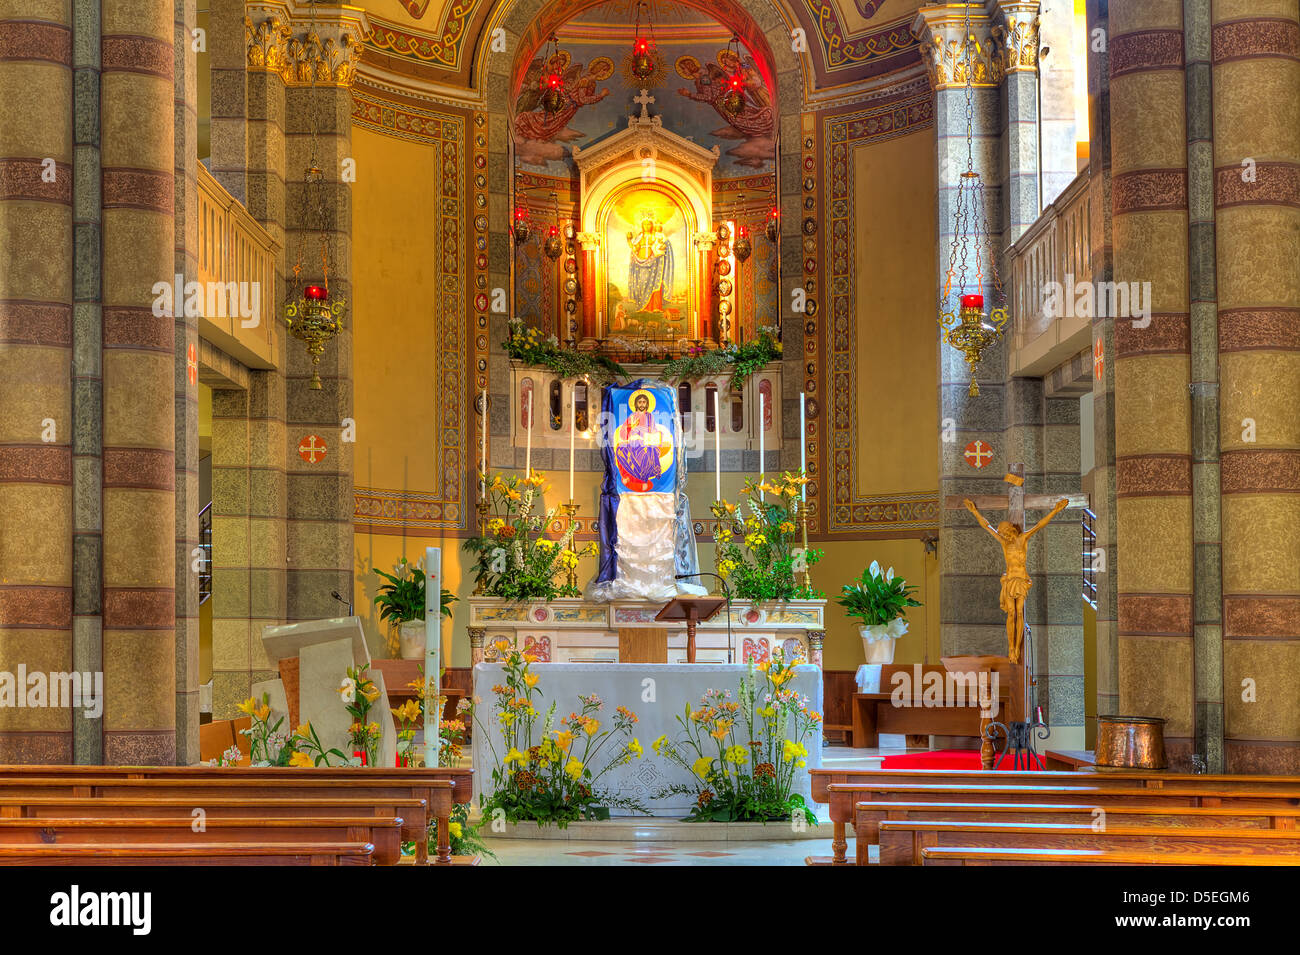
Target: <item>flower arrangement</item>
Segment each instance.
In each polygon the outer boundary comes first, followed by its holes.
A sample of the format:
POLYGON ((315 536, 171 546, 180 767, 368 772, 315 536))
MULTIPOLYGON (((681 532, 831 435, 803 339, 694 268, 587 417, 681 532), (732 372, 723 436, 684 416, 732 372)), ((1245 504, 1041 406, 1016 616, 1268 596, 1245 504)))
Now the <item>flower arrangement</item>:
POLYGON ((558 514, 558 508, 542 511, 542 499, 547 489, 543 473, 533 472, 526 477, 494 475, 487 483, 490 516, 482 534, 468 539, 463 547, 477 554, 476 574, 483 593, 513 601, 580 596, 579 588, 556 582, 557 575, 577 566, 580 555, 596 553, 594 542, 579 550, 573 543, 573 526, 571 522, 559 539, 547 538, 544 532, 558 514))
POLYGON ((368 666, 363 665, 359 667, 349 667, 339 689, 343 704, 353 720, 349 730, 349 737, 354 757, 360 756, 362 765, 374 765, 380 736, 379 724, 368 720, 369 713, 380 692, 367 674, 368 666))
POLYGON ((795 771, 806 766, 807 740, 819 730, 822 716, 809 708, 809 700, 788 687, 800 658, 786 663, 781 649, 774 650, 770 659, 751 666, 741 681, 735 701, 727 690, 707 690, 696 710, 689 703, 676 719, 682 731, 676 741, 663 734, 651 744, 656 753, 692 774, 693 785, 675 784, 656 794, 656 798, 674 794, 690 794, 696 798, 687 821, 771 821, 801 817, 809 824, 816 825, 815 816, 800 794, 793 792, 795 771))
POLYGON ((408 699, 401 706, 390 708, 398 726, 397 737, 397 766, 414 766, 414 743, 417 726, 422 724, 422 706, 413 699, 408 699))
POLYGON ((485 818, 500 808, 508 822, 536 821, 539 827, 553 823, 564 829, 572 820, 604 818, 611 806, 644 813, 648 811, 637 801, 600 788, 599 781, 611 770, 643 756, 643 747, 633 734, 637 715, 619 706, 603 730, 598 716, 605 704, 597 695, 579 696, 580 708, 557 720, 555 702, 543 714, 539 712, 538 676, 529 671, 534 656, 514 650, 504 637, 494 647, 504 658, 504 682, 493 687, 493 711, 503 737, 504 754, 498 754, 491 733, 479 722, 493 756, 491 791, 480 798, 480 807, 485 818))
POLYGON ((717 376, 730 370, 731 376, 730 384, 733 389, 741 389, 752 375, 782 354, 782 344, 777 340, 775 327, 760 327, 757 338, 742 344, 730 344, 714 349, 691 348, 684 356, 664 364, 663 377, 665 381, 697 380, 717 376))
POLYGON ((717 574, 731 583, 737 597, 759 601, 821 598, 824 593, 798 581, 795 574, 821 561, 823 550, 806 548, 798 544, 803 505, 801 493, 806 477, 786 472, 782 477, 757 484, 751 480, 742 489, 744 500, 738 505, 723 500, 714 502, 710 507, 718 522, 715 529, 717 574))
MULTIPOLYGON (((375 573, 385 581, 379 588, 373 602, 379 609, 379 619, 389 625, 388 645, 390 652, 395 654, 398 650, 395 631, 403 622, 424 620, 426 609, 426 583, 427 577, 423 556, 413 565, 404 556, 394 567, 394 571, 391 575, 376 568, 375 573)), ((449 619, 453 613, 451 604, 458 599, 450 590, 441 589, 440 614, 449 619)))
POLYGON ((514 319, 509 324, 510 336, 502 345, 508 356, 525 364, 544 367, 562 378, 578 378, 585 377, 598 384, 627 377, 624 370, 610 359, 601 355, 562 347, 554 335, 543 337, 537 328, 525 325, 522 320, 514 319))
MULTIPOLYGON (((259 767, 273 766, 278 767, 289 766, 306 767, 331 765, 330 757, 338 757, 340 766, 347 761, 345 755, 337 749, 325 750, 316 732, 308 722, 292 733, 280 732, 285 717, 280 717, 273 725, 269 724, 270 713, 269 694, 263 693, 261 701, 253 697, 237 705, 238 709, 250 716, 250 727, 239 731, 250 739, 250 764, 259 767)), ((230 748, 212 763, 217 766, 234 766, 243 758, 239 747, 230 748)))
MULTIPOLYGON (((440 717, 448 697, 439 694, 436 701, 437 710, 440 715, 439 724, 439 765, 446 766, 454 765, 462 758, 464 745, 466 740, 466 724, 462 718, 449 720, 440 717)), ((409 702, 416 707, 418 725, 423 725, 425 709, 434 688, 434 683, 426 683, 421 665, 419 677, 406 685, 417 692, 415 698, 409 702)), ((459 706, 462 712, 471 706, 469 700, 461 699, 459 706)), ((445 675, 445 667, 440 672, 445 675)))
POLYGON ((909 586, 902 577, 896 576, 892 567, 882 573, 879 563, 874 560, 869 568, 864 570, 858 583, 843 586, 841 596, 836 598, 836 602, 845 609, 847 616, 859 619, 864 627, 888 626, 891 631, 886 635, 897 638, 907 633, 906 609, 923 605, 911 596, 916 590, 916 586, 909 586))

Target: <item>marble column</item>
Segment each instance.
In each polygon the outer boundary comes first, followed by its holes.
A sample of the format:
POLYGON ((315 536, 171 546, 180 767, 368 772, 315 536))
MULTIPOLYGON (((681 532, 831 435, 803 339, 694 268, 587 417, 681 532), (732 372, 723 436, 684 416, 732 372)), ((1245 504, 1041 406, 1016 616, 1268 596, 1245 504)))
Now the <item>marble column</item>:
POLYGON ((1300 252, 1300 36, 1295 5, 1241 0, 1213 4, 1212 40, 1215 249, 1218 261, 1218 360, 1222 390, 1220 411, 1223 619, 1222 659, 1224 763, 1228 773, 1300 773, 1300 498, 1300 321, 1300 280, 1295 269, 1300 252))
MULTIPOLYGON (((74 140, 70 112, 73 94, 73 35, 69 3, 0 4, 0 215, 0 409, 0 606, 0 670, 65 671, 73 662, 72 458, 74 438, 72 411, 73 241, 74 140)), ((73 751, 73 719, 70 708, 6 708, 0 710, 0 762, 70 762, 73 751)))
POLYGON ((1150 289, 1150 320, 1117 315, 1114 322, 1116 492, 1119 707, 1125 714, 1166 718, 1165 743, 1172 767, 1188 769, 1192 752, 1195 702, 1193 663, 1193 545, 1188 256, 1187 140, 1182 0, 1113 0, 1109 12, 1113 252, 1115 281, 1150 289))
MULTIPOLYGON (((956 289, 944 300, 943 278, 949 266, 957 185, 967 168, 967 137, 969 128, 973 169, 981 176, 990 240, 987 247, 1002 251, 1000 153, 1001 112, 998 87, 1004 65, 994 46, 989 19, 980 8, 969 5, 973 43, 974 83, 969 96, 965 78, 967 47, 964 16, 966 4, 923 6, 913 24, 913 33, 920 38, 935 99, 938 187, 939 300, 943 309, 954 308, 956 289)), ((962 354, 942 340, 942 331, 934 315, 940 371, 939 419, 940 461, 939 499, 1006 492, 1002 477, 1011 461, 1004 446, 1007 335, 986 349, 978 368, 979 396, 969 395, 970 373, 962 354), (962 454, 967 445, 978 438, 995 453, 982 469, 973 468, 962 454)), ((996 543, 964 509, 944 511, 940 537, 940 589, 941 643, 943 654, 1006 654, 1005 617, 998 608, 1002 555, 996 543)), ((983 288, 967 287, 968 292, 982 291, 988 304, 995 300, 986 269, 983 288)))
POLYGON ((101 126, 103 298, 103 581, 104 760, 110 764, 171 764, 177 755, 176 738, 175 328, 171 310, 155 307, 154 283, 171 281, 175 263, 174 172, 174 10, 167 1, 102 0, 101 126))

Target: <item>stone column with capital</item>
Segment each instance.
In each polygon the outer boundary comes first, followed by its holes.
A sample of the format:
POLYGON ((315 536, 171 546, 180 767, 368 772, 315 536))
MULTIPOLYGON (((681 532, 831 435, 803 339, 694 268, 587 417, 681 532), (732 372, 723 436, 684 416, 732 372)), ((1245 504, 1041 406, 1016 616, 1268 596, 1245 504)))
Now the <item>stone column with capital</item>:
MULTIPOLYGON (((918 37, 934 94, 937 153, 939 270, 937 299, 941 309, 952 308, 956 288, 945 303, 944 283, 953 244, 955 202, 960 184, 969 166, 982 184, 990 247, 1002 252, 1002 191, 999 89, 1005 66, 992 33, 993 23, 982 7, 958 3, 921 7, 911 28, 918 37), (967 62, 971 67, 971 85, 967 85, 967 62)), ((940 382, 938 436, 940 451, 940 498, 1004 492, 1001 478, 1008 462, 1002 440, 1006 386, 1006 335, 985 350, 977 370, 980 394, 972 397, 968 391, 970 376, 963 354, 943 341, 937 314, 933 317, 939 358, 940 382), (976 439, 995 449, 994 459, 974 469, 962 453, 976 439)), ((941 647, 944 653, 1006 654, 1005 619, 997 607, 1002 555, 990 537, 965 510, 944 510, 940 541, 941 647)), ((982 292, 989 304, 995 295, 986 269, 982 288, 969 283, 966 292, 982 292)), ((975 275, 972 253, 968 275, 975 275)))
POLYGON ((809 657, 808 662, 819 667, 823 667, 823 654, 825 634, 825 630, 809 630, 804 632, 808 643, 809 653, 809 657))
POLYGON ((579 336, 581 340, 595 340, 602 332, 598 324, 597 285, 598 262, 600 238, 597 233, 580 232, 576 236, 581 255, 581 289, 582 313, 579 336))
POLYGON ((485 629, 477 627, 469 627, 468 632, 471 649, 471 667, 475 666, 484 661, 484 651, 485 629))

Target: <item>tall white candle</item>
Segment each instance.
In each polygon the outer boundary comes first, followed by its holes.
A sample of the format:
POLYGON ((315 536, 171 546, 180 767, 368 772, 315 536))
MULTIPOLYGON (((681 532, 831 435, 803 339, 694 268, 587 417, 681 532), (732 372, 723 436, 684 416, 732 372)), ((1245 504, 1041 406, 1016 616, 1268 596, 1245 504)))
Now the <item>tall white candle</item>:
MULTIPOLYGON (((800 393, 800 446, 801 476, 806 477, 806 428, 805 393, 800 393)), ((807 491, 806 483, 801 486, 801 498, 806 503, 807 491)))
POLYGON ((487 389, 485 387, 482 391, 482 428, 481 451, 481 472, 483 476, 481 480, 481 497, 486 497, 487 453, 488 409, 487 389))
POLYGON ((441 571, 441 547, 427 547, 425 556, 426 590, 425 624, 426 630, 426 651, 424 663, 426 690, 423 731, 424 737, 424 761, 426 767, 437 767, 439 763, 439 730, 441 719, 441 711, 438 705, 440 689, 441 652, 442 648, 441 603, 442 580, 441 571))
MULTIPOLYGON (((759 436, 759 444, 760 486, 763 482, 765 477, 765 397, 760 388, 759 393, 758 424, 759 436)), ((763 501, 765 497, 764 493, 760 488, 760 501, 763 501)))
POLYGON ((576 384, 575 384, 571 400, 570 442, 569 451, 569 489, 568 502, 574 502, 574 464, 576 421, 576 384))
POLYGON ((717 388, 713 392, 713 408, 715 423, 715 500, 721 501, 720 462, 720 439, 721 421, 719 413, 719 402, 717 388))
POLYGON ((526 397, 526 408, 525 412, 526 424, 526 477, 531 477, 531 443, 532 417, 532 394, 530 390, 526 397))

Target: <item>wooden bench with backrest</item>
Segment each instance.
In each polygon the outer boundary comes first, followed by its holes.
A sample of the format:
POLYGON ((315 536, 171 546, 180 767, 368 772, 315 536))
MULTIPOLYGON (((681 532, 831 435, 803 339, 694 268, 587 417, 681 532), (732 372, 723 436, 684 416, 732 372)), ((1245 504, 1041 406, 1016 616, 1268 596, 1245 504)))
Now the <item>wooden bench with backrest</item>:
POLYGON ((1039 825, 1093 825, 1099 818, 1122 827, 1165 827, 1297 831, 1300 809, 1237 807, 1186 807, 1071 804, 953 803, 864 802, 857 805, 854 822, 857 865, 868 865, 869 847, 879 843, 879 824, 887 820, 1019 823, 1039 825))
MULTIPOLYGON (((382 767, 368 768, 346 767, 285 767, 269 768, 196 766, 174 767, 65 766, 11 765, 0 767, 0 780, 68 773, 83 777, 99 777, 133 779, 199 780, 258 779, 292 780, 299 779, 315 782, 322 780, 364 780, 371 783, 392 782, 402 785, 417 785, 423 781, 439 784, 426 792, 413 791, 407 795, 426 799, 430 816, 438 821, 439 844, 435 859, 438 864, 450 863, 449 830, 451 803, 469 803, 472 797, 472 769, 463 767, 411 768, 382 767), (443 786, 444 781, 451 784, 449 800, 443 786)), ((427 861, 426 839, 416 838, 417 862, 427 861)))
POLYGON ((1226 855, 1262 854, 1286 856, 1300 863, 1300 832, 1289 830, 1169 827, 1074 824, 1063 825, 989 822, 886 820, 879 824, 880 865, 921 865, 921 850, 928 848, 1088 849, 1159 854, 1200 855, 1206 864, 1213 864, 1226 855))
MULTIPOLYGON (((996 772, 953 770, 919 770, 911 771, 819 769, 811 770, 811 794, 814 802, 828 804, 833 828, 833 857, 827 862, 845 865, 847 845, 845 826, 852 822, 856 803, 864 799, 881 800, 880 787, 894 785, 921 785, 982 786, 1049 785, 1056 788, 1078 786, 1105 789, 1141 788, 1162 791, 1204 787, 1220 787, 1226 790, 1295 791, 1300 784, 1300 779, 1292 776, 1241 776, 1152 773, 1046 772, 996 772)), ((970 800, 943 798, 945 802, 970 800)), ((983 799, 992 803, 1006 800, 983 799)), ((1058 797, 1050 802, 1062 802, 1058 797)))
MULTIPOLYGON (((450 779, 396 780, 389 782, 356 775, 345 778, 336 778, 308 769, 291 776, 276 776, 277 770, 253 770, 250 775, 202 776, 124 779, 105 774, 88 777, 69 775, 49 777, 0 775, 0 798, 27 797, 190 797, 200 809, 206 799, 222 797, 256 800, 339 797, 385 800, 399 798, 424 799, 429 807, 429 814, 440 821, 437 860, 438 864, 450 864, 449 828, 445 823, 450 817, 453 801, 453 783, 450 779)), ((402 837, 416 842, 417 862, 427 861, 427 832, 408 822, 402 837)))
POLYGON ((228 844, 369 844, 374 847, 373 860, 376 865, 397 865, 401 859, 401 818, 371 816, 308 818, 266 818, 255 815, 218 818, 203 818, 201 824, 188 817, 120 817, 104 814, 95 816, 18 818, 0 819, 0 846, 59 845, 203 845, 218 853, 228 844))
MULTIPOLYGON (((922 862, 923 866, 944 865, 952 866, 987 865, 1007 866, 1050 865, 1167 866, 1198 866, 1208 864, 1204 855, 1169 854, 1157 855, 1148 853, 1098 850, 996 849, 964 848, 932 848, 922 850, 922 862)), ((1292 866, 1296 863, 1292 857, 1273 855, 1226 855, 1214 858, 1213 865, 1236 866, 1292 866)))
POLYGON ((34 865, 41 866, 306 866, 372 865, 374 846, 364 843, 321 843, 265 844, 230 843, 218 845, 190 844, 141 844, 126 845, 0 845, 0 866, 34 865))

